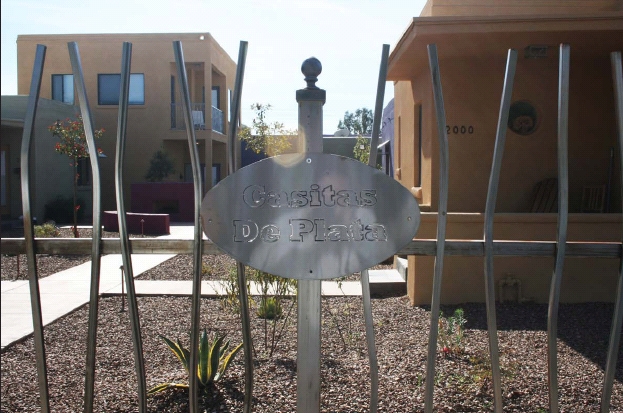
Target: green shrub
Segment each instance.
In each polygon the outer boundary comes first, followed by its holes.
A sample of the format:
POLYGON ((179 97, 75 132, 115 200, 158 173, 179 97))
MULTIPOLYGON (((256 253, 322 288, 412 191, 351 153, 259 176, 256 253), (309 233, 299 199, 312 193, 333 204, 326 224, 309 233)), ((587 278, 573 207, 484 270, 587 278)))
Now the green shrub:
MULTIPOLYGON (((233 359, 243 346, 242 342, 229 353, 225 354, 229 347, 229 340, 224 341, 225 337, 216 335, 211 344, 208 340, 207 333, 205 329, 199 341, 199 349, 197 373, 200 387, 204 389, 211 385, 223 377, 233 359)), ((181 362, 189 374, 190 351, 182 346, 178 338, 176 343, 161 335, 160 336, 181 362)), ((149 390, 147 394, 154 394, 172 388, 188 388, 189 385, 181 383, 169 383, 165 382, 157 385, 149 390)))
POLYGON ((34 236, 37 238, 44 238, 59 237, 60 233, 58 229, 53 222, 47 222, 41 225, 34 225, 34 236))
MULTIPOLYGON (((73 200, 70 198, 66 198, 59 196, 57 198, 45 204, 45 220, 48 221, 52 220, 58 223, 69 223, 73 222, 73 200)), ((78 199, 77 204, 79 207, 77 211, 78 219, 80 221, 84 218, 84 208, 85 204, 82 199, 78 199)))
POLYGON ((438 337, 438 343, 444 355, 448 355, 452 354, 457 355, 462 353, 464 348, 463 338, 464 336, 464 327, 466 323, 463 309, 459 308, 454 311, 452 316, 445 318, 442 312, 440 312, 438 337))
POLYGON ((155 152, 152 157, 150 161, 150 165, 148 170, 145 176, 145 179, 150 182, 160 182, 164 181, 167 177, 175 172, 173 160, 169 156, 166 152, 160 149, 155 152))
POLYGON ((282 314, 282 306, 280 300, 275 297, 268 296, 261 298, 259 306, 257 312, 258 317, 264 319, 272 320, 280 318, 282 314))

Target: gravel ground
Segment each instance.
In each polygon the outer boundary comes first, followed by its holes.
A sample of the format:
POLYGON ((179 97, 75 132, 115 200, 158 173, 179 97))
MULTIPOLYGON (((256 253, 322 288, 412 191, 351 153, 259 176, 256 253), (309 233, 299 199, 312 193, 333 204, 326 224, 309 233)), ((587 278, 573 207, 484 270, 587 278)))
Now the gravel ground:
MULTIPOLYGON (((423 412, 424 380, 430 311, 424 307, 412 307, 406 297, 372 299, 379 364, 379 412, 423 412)), ((323 298, 322 377, 322 412, 366 412, 369 404, 369 368, 366 353, 361 297, 323 298)), ((561 412, 599 412, 599 407, 613 305, 600 303, 561 305, 559 325, 559 387, 561 412)), ((497 310, 503 383, 504 412, 548 412, 546 323, 548 306, 538 304, 498 305, 497 310)), ((481 304, 464 304, 466 330, 459 351, 447 354, 440 350, 437 360, 435 402, 437 412, 479 412, 492 410, 492 390, 488 359, 485 306, 481 304)), ((130 327, 127 312, 120 312, 121 300, 118 296, 100 300, 95 398, 95 412, 137 412, 137 395, 130 327)), ((52 412, 76 412, 82 410, 88 305, 46 327, 45 333, 52 412)), ((187 348, 189 339, 191 299, 176 297, 143 297, 138 299, 148 388, 165 381, 186 382, 185 371, 158 335, 162 334, 172 339, 179 338, 187 348)), ((291 412, 296 410, 296 319, 286 323, 273 355, 269 356, 264 340, 264 322, 252 311, 255 363, 254 412, 291 412)), ((1 352, 1 412, 39 412, 35 360, 32 337, 1 352)), ((207 412, 241 412, 244 388, 244 369, 240 353, 224 378, 203 394, 199 404, 207 412)), ((224 334, 236 344, 242 341, 239 318, 216 299, 202 299, 201 325, 211 335, 224 334)), ((138 277, 144 279, 192 279, 192 261, 189 255, 179 255, 138 277)), ((169 390, 148 398, 148 411, 153 412, 188 412, 188 394, 187 390, 169 390)), ((203 260, 207 278, 224 279, 234 263, 230 257, 206 255, 203 260)), ((82 262, 74 256, 38 256, 40 273, 46 275, 82 262)), ((623 354, 620 350, 610 412, 623 413, 623 354)), ((14 279, 16 257, 2 256, 2 280, 14 279)), ((444 314, 451 314, 458 306, 442 308, 444 314)), ((104 233, 104 237, 118 237, 118 233, 104 233)), ((286 299, 285 310, 290 309, 291 301, 286 299)), ((90 236, 90 230, 83 230, 82 236, 90 236)), ((23 261, 20 276, 27 271, 23 261)), ((292 318, 297 316, 293 305, 292 318)))
MULTIPOLYGON (((75 266, 82 264, 91 260, 91 255, 55 255, 37 254, 37 259, 38 277, 42 278, 75 266)), ((1 254, 1 259, 0 275, 1 281, 28 280, 27 263, 27 259, 25 254, 21 254, 17 256, 1 254)), ((18 231, 3 231, 2 237, 11 238, 23 238, 23 231, 18 231)), ((63 227, 59 229, 60 237, 65 238, 74 238, 73 234, 70 228, 63 227)), ((81 238, 92 238, 92 229, 86 228, 79 228, 79 233, 81 238)), ((119 232, 114 232, 102 231, 102 238, 119 238, 119 232)), ((141 235, 130 234, 130 238, 141 237, 141 235)))
MULTIPOLYGON (((379 362, 380 388, 379 412, 423 412, 426 348, 430 313, 427 308, 411 306, 405 296, 372 300, 379 362)), ((369 382, 361 298, 323 298, 322 361, 322 412, 367 412, 369 400, 369 382)), ((598 412, 610 325, 613 308, 611 304, 590 303, 560 306, 559 331, 559 383, 561 412, 598 412)), ((546 371, 546 328, 547 306, 538 304, 498 305, 499 338, 503 378, 503 399, 506 412, 547 412, 548 401, 546 371)), ((485 306, 480 304, 464 304, 467 322, 462 351, 448 355, 439 352, 437 360, 435 403, 438 412, 480 412, 492 410, 492 388, 487 366, 487 341, 485 306)), ((128 312, 120 312, 120 297, 101 299, 99 320, 95 398, 95 412, 137 412, 137 393, 128 312)), ((46 327, 45 333, 52 412, 76 412, 82 410, 88 305, 46 327)), ((179 338, 186 347, 189 337, 191 302, 190 298, 144 297, 137 300, 140 308, 147 388, 165 381, 186 382, 185 371, 157 334, 163 334, 172 339, 179 338)), ((263 321, 251 314, 256 357, 255 366, 254 412, 292 412, 296 410, 296 328, 294 319, 287 325, 272 357, 268 357, 264 344, 263 321)), ((36 372, 32 337, 7 349, 1 353, 1 412, 38 412, 36 372)), ((243 359, 240 353, 224 378, 204 393, 200 401, 202 412, 241 412, 244 388, 243 359)), ((216 299, 203 299, 201 305, 201 325, 211 336, 216 333, 225 334, 236 344, 241 341, 240 320, 216 299)), ((148 412, 188 412, 188 391, 168 390, 148 399, 148 412)), ((623 412, 623 355, 620 351, 612 399, 611 412, 623 412)), ((456 307, 443 307, 444 314, 451 314, 456 307)))

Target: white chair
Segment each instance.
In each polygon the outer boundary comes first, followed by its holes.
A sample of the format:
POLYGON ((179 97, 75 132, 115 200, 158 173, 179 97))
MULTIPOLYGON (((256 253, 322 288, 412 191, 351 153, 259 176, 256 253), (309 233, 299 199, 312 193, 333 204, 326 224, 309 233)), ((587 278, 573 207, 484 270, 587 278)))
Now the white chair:
POLYGON ((202 111, 192 111, 192 113, 193 125, 195 129, 201 129, 201 130, 205 129, 205 123, 203 113, 202 111))

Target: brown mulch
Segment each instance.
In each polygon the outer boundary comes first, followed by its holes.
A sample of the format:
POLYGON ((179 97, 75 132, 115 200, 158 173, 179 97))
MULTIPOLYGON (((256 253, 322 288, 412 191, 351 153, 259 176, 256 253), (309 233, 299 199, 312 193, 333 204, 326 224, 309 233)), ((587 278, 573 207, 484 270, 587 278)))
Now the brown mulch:
MULTIPOLYGON (((38 277, 42 278, 78 265, 91 261, 91 255, 55 255, 37 254, 37 261, 38 277)), ((2 254, 0 263, 1 281, 28 280, 27 259, 25 254, 15 255, 2 254)), ((2 238, 24 238, 23 230, 18 230, 6 231, 2 232, 2 238)), ((71 228, 62 227, 58 228, 59 234, 59 238, 74 238, 71 228)), ((80 238, 92 238, 92 229, 88 228, 78 228, 80 238)), ((119 238, 119 232, 114 232, 102 231, 102 238, 119 238)), ((130 234, 130 238, 141 237, 141 235, 130 234)))
MULTIPOLYGON (((425 365, 430 312, 424 307, 412 307, 405 296, 372 300, 379 365, 379 412, 423 412, 425 365)), ((323 298, 321 412, 367 412, 369 400, 369 368, 366 353, 361 298, 323 298)), ((559 329, 559 387, 561 412, 598 412, 613 305, 598 303, 561 305, 559 329)), ((539 304, 507 304, 497 306, 501 357, 504 412, 548 412, 546 337, 547 306, 539 304)), ((437 358, 435 404, 437 412, 492 412, 492 390, 487 353, 486 311, 483 304, 463 304, 467 324, 461 351, 445 356, 440 351, 437 358)), ((120 311, 120 297, 102 298, 100 306, 95 394, 95 412, 135 412, 137 408, 137 386, 128 314, 120 311)), ((51 408, 53 412, 82 412, 88 305, 45 328, 51 408)), ((147 388, 165 381, 186 382, 187 377, 179 362, 158 335, 180 340, 188 347, 191 305, 190 298, 144 297, 139 299, 147 388)), ((296 311, 294 307, 293 319, 288 323, 272 357, 268 356, 264 346, 263 322, 252 312, 255 364, 253 412, 292 412, 296 410, 296 311)), ((33 342, 30 338, 2 351, 1 384, 2 412, 39 412, 33 342)), ((207 390, 200 398, 201 412, 242 412, 244 385, 243 357, 241 352, 223 379, 207 390)), ((209 335, 224 334, 235 343, 242 341, 238 315, 223 309, 220 300, 206 298, 201 301, 201 328, 206 328, 209 335)), ((147 399, 149 412, 188 412, 188 390, 168 390, 147 399)), ((623 412, 623 354, 620 350, 610 412, 623 412)), ((444 314, 451 314, 456 307, 443 307, 444 314)))

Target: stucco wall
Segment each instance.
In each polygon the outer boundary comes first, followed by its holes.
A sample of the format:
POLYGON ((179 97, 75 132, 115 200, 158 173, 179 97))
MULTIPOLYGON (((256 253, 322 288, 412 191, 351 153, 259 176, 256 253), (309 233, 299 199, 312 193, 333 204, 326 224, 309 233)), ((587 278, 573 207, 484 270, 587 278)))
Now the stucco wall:
MULTIPOLYGON (((494 145, 505 69, 505 55, 496 58, 442 59, 440 63, 447 126, 451 129, 448 135, 450 172, 448 210, 458 212, 484 212, 485 203, 494 145)), ((529 212, 531 207, 534 187, 541 180, 557 176, 558 59, 554 50, 549 58, 541 59, 518 58, 512 101, 527 100, 538 110, 538 127, 531 135, 520 135, 507 128, 506 142, 498 195, 497 212, 529 212)), ((583 186, 607 183, 611 148, 617 148, 613 98, 609 61, 594 59, 575 59, 571 67, 569 118, 569 199, 571 212, 580 212, 583 186)), ((439 155, 436 120, 430 88, 430 78, 420 73, 410 82, 401 80, 395 84, 396 114, 396 159, 400 161, 400 182, 410 189, 417 181, 417 126, 416 102, 422 102, 422 197, 420 201, 424 210, 436 210, 438 201, 439 155)), ((621 210, 620 193, 620 169, 618 158, 614 159, 610 202, 613 212, 621 210)))
MULTIPOLYGON (((51 74, 72 74, 66 42, 74 41, 78 43, 90 106, 96 128, 107 129, 99 144, 108 157, 100 162, 103 179, 102 200, 104 209, 115 209, 114 170, 118 109, 118 105, 98 105, 98 74, 120 73, 122 46, 123 41, 132 42, 133 48, 131 73, 144 73, 145 89, 145 105, 130 105, 128 115, 124 193, 127 200, 130 196, 129 183, 143 181, 153 153, 160 148, 164 140, 186 140, 186 131, 171 129, 171 75, 175 74, 175 61, 172 42, 181 39, 186 63, 198 63, 203 66, 202 79, 189 80, 190 87, 205 84, 206 92, 205 130, 196 130, 197 139, 211 143, 211 139, 226 142, 226 135, 211 132, 211 90, 213 70, 222 75, 218 84, 222 86, 221 102, 226 103, 229 88, 233 90, 236 64, 214 40, 208 33, 190 33, 186 34, 128 34, 84 35, 30 35, 18 37, 18 93, 28 94, 36 43, 47 45, 46 63, 42 81, 41 97, 51 97, 51 74)), ((204 145, 202 157, 211 165, 211 145, 204 145)), ((221 104, 227 129, 228 106, 221 104)), ((194 94, 194 102, 200 102, 200 92, 194 94)), ((226 172, 227 166, 223 165, 222 170, 226 172)), ((179 95, 179 84, 175 88, 179 95)))
MULTIPOLYGON (((565 258, 560 301, 567 302, 614 301, 620 260, 603 258, 565 258)), ((496 299, 499 299, 499 280, 510 276, 521 281, 523 299, 541 302, 547 302, 554 265, 554 257, 495 257, 494 262, 494 272, 496 288, 496 299)), ((441 296, 442 303, 451 304, 467 302, 483 302, 485 298, 484 269, 484 257, 445 256, 441 296)), ((552 241, 556 239, 557 214, 498 214, 495 219, 494 230, 494 240, 531 240, 552 241)), ((620 214, 570 214, 567 241, 602 241, 621 242, 622 218, 620 214)), ((434 257, 424 256, 409 256, 408 293, 412 303, 416 305, 430 304, 434 269, 434 257)), ((483 239, 484 214, 448 214, 447 239, 483 239)), ((425 239, 436 238, 437 213, 424 213, 416 238, 425 239)))
POLYGON ((428 0, 419 16, 470 16, 493 15, 532 15, 555 14, 584 14, 593 12, 616 11, 623 10, 623 4, 617 0, 524 0, 520 2, 512 0, 428 0))

